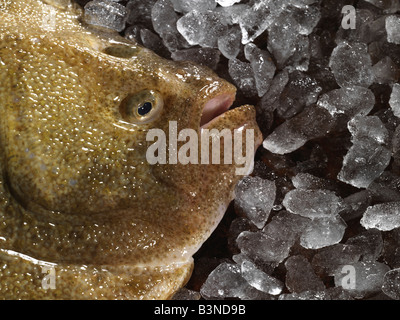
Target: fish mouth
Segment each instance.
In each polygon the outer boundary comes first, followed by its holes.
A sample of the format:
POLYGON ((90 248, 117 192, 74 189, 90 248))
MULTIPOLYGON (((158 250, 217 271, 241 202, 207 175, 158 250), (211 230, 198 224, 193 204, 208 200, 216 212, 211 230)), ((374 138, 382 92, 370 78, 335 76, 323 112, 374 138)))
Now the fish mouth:
POLYGON ((235 93, 222 93, 213 98, 205 103, 202 114, 201 118, 200 123, 201 128, 205 128, 209 126, 210 123, 214 121, 226 112, 227 112, 232 105, 235 99, 235 93))
POLYGON ((230 109, 234 101, 236 96, 235 92, 225 92, 217 95, 209 100, 204 104, 203 111, 200 123, 200 130, 209 129, 213 129, 224 130, 222 129, 238 130, 249 129, 254 130, 254 145, 256 150, 260 146, 263 140, 262 134, 257 123, 255 107, 250 105, 243 105, 236 108, 230 109))

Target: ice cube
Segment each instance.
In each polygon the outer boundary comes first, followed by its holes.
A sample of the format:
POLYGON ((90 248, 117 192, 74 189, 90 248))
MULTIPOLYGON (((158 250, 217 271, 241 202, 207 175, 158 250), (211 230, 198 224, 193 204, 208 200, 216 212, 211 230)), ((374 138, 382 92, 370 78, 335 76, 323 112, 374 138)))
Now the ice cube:
POLYGON ((254 288, 242 277, 240 268, 238 265, 231 263, 223 262, 215 269, 210 273, 207 279, 202 286, 200 290, 201 295, 206 299, 238 298, 243 300, 258 299, 270 299, 270 296, 254 288))
POLYGON ((398 0, 365 0, 365 1, 370 3, 378 8, 382 9, 385 13, 395 13, 395 12, 400 10, 400 2, 399 4, 398 0))
POLYGON ((212 10, 216 7, 217 3, 213 0, 170 0, 172 3, 176 11, 179 12, 187 13, 191 11, 203 11, 212 10))
POLYGON ((315 300, 330 300, 331 296, 325 291, 304 291, 300 293, 281 294, 279 297, 279 300, 308 300, 306 301, 315 300))
POLYGON ((374 62, 375 61, 376 62, 386 57, 386 56, 390 57, 393 61, 398 67, 400 64, 400 46, 385 41, 379 40, 381 41, 376 41, 369 44, 369 51, 371 56, 374 62))
POLYGON ((254 232, 244 231, 237 237, 237 244, 242 253, 249 257, 254 263, 273 263, 278 264, 288 257, 290 250, 294 243, 294 239, 286 239, 284 235, 266 234, 260 231, 254 232))
POLYGON ((255 79, 258 96, 261 97, 267 92, 270 85, 271 81, 275 74, 276 68, 271 56, 266 50, 261 50, 255 45, 251 43, 245 46, 244 50, 246 59, 250 62, 252 67, 255 79))
POLYGON ((371 229, 361 233, 353 237, 349 238, 346 242, 347 245, 352 245, 358 247, 361 253, 361 257, 363 261, 373 261, 378 260, 383 250, 383 240, 381 232, 375 229, 371 229))
POLYGON ((343 288, 356 298, 363 298, 368 295, 376 294, 380 292, 382 287, 384 276, 391 269, 383 263, 377 262, 368 262, 360 261, 348 265, 339 267, 334 276, 335 286, 343 288))
POLYGON ((361 220, 361 225, 367 229, 375 228, 382 231, 389 231, 400 227, 400 202, 391 202, 387 203, 378 204, 368 207, 363 216, 361 220))
POLYGON ((324 108, 334 117, 339 117, 342 125, 347 124, 347 122, 357 115, 367 115, 373 108, 375 104, 375 96, 371 90, 363 87, 350 87, 346 88, 336 89, 322 95, 319 99, 317 103, 319 107, 324 108))
POLYGON ((310 5, 314 4, 315 3, 319 1, 317 0, 292 0, 289 4, 295 7, 302 8, 306 8, 310 5))
POLYGON ((389 84, 395 82, 399 79, 400 75, 400 70, 399 68, 393 61, 390 57, 387 56, 381 60, 374 65, 373 69, 375 80, 378 84, 389 84))
POLYGON ((236 197, 234 201, 235 210, 238 214, 246 216, 250 220, 260 229, 263 228, 271 212, 276 196, 276 187, 274 182, 257 177, 246 177, 240 181, 236 187, 235 192, 236 197))
POLYGON ((292 17, 297 21, 298 25, 298 30, 301 35, 310 35, 314 29, 317 25, 321 17, 320 7, 316 6, 304 6, 300 8, 293 6, 294 7, 289 7, 289 11, 292 17))
POLYGON ((233 220, 229 228, 228 235, 228 243, 229 247, 232 252, 237 252, 238 250, 236 242, 236 240, 240 233, 244 231, 256 231, 257 228, 255 226, 251 221, 246 218, 242 217, 238 217, 233 220))
POLYGON ((152 8, 151 13, 152 24, 155 31, 159 34, 162 39, 164 44, 168 49, 171 52, 190 47, 190 46, 184 38, 179 32, 177 28, 177 22, 179 18, 178 14, 175 12, 170 0, 158 0, 152 8))
POLYGON ((227 263, 222 263, 215 269, 210 273, 207 279, 202 286, 200 290, 201 295, 206 298, 241 298, 245 289, 249 285, 245 279, 241 275, 240 267, 235 264, 227 263))
POLYGON ((376 179, 369 185, 368 190, 372 196, 374 201, 383 202, 394 202, 400 200, 400 177, 396 174, 389 171, 385 171, 381 176, 376 179))
MULTIPOLYGON (((243 15, 250 9, 250 5, 246 4, 239 4, 228 7, 217 7, 215 11, 222 15, 229 25, 235 25, 239 26, 239 31, 240 29, 241 31, 239 24, 242 19, 243 15)), ((240 31, 241 36, 242 32, 240 31)))
POLYGON ((385 274, 382 287, 382 291, 387 295, 393 299, 400 300, 400 268, 398 268, 389 271, 385 274))
POLYGON ((277 64, 281 67, 285 67, 291 72, 297 70, 306 72, 309 68, 311 55, 310 50, 310 44, 309 37, 305 36, 299 36, 298 40, 295 46, 295 50, 293 54, 282 64, 277 64))
POLYGON ((344 158, 342 168, 338 175, 338 179, 344 182, 359 188, 367 188, 374 180, 380 176, 389 164, 391 157, 391 151, 384 146, 388 141, 389 134, 382 122, 377 116, 357 116, 347 123, 349 130, 352 134, 353 145, 344 158))
POLYGON ((270 12, 274 10, 271 7, 272 4, 270 0, 262 0, 250 7, 246 10, 241 13, 240 19, 238 19, 240 27, 242 31, 242 43, 245 45, 252 42, 266 30, 274 20, 275 15, 270 12))
POLYGON ((321 178, 308 173, 299 173, 291 179, 294 187, 297 189, 305 189, 312 190, 323 189, 327 189, 332 191, 337 189, 337 187, 335 183, 334 182, 327 179, 321 178))
POLYGON ((348 87, 357 86, 368 87, 373 83, 374 79, 372 68, 372 63, 371 58, 368 52, 368 48, 366 44, 357 42, 351 43, 345 41, 338 44, 338 45, 333 51, 330 60, 329 65, 334 75, 337 82, 340 87, 348 87))
POLYGON ((282 294, 279 296, 279 300, 308 300, 306 301, 315 300, 354 300, 354 298, 346 291, 341 288, 334 287, 319 291, 315 291, 309 290, 298 293, 282 294))
POLYGON ((192 61, 199 64, 206 66, 216 71, 220 58, 220 53, 218 50, 211 48, 191 48, 189 49, 180 50, 174 51, 171 55, 172 59, 176 61, 192 61))
POLYGON ((387 144, 389 141, 389 133, 387 129, 384 125, 382 121, 376 116, 363 116, 359 115, 350 120, 347 127, 352 135, 352 141, 355 142, 367 140, 371 140, 377 143, 382 144, 387 144))
POLYGON ((126 24, 128 12, 124 5, 108 0, 95 0, 87 3, 84 8, 84 18, 85 22, 89 24, 107 28, 120 32, 124 29, 126 24))
POLYGON ((272 295, 277 295, 281 293, 283 289, 283 283, 277 279, 269 275, 262 271, 258 268, 250 261, 243 261, 241 265, 241 273, 244 279, 252 286, 258 290, 272 295))
POLYGON ((348 196, 349 197, 344 198, 344 203, 345 207, 340 213, 341 216, 346 222, 357 218, 361 218, 363 214, 372 201, 372 193, 368 190, 363 190, 353 194, 348 196))
POLYGON ((273 79, 269 88, 265 95, 262 98, 259 103, 259 107, 264 111, 274 112, 277 107, 277 102, 289 80, 289 72, 285 69, 277 74, 273 79))
POLYGON ((153 51, 159 55, 164 57, 169 58, 169 53, 167 49, 164 45, 161 39, 158 35, 147 29, 141 29, 140 32, 140 38, 143 45, 147 48, 153 51))
POLYGON ((265 262, 258 260, 256 264, 251 258, 246 255, 242 253, 237 254, 232 256, 232 260, 238 264, 238 265, 242 265, 244 261, 245 262, 250 262, 254 264, 257 268, 261 270, 265 273, 269 275, 272 274, 276 266, 276 263, 270 262, 265 262))
POLYGON ((228 67, 229 73, 234 83, 242 92, 246 97, 252 97, 257 96, 256 84, 254 75, 253 70, 250 63, 244 62, 237 59, 231 59, 228 63, 228 67))
POLYGON ((386 26, 387 36, 387 40, 389 43, 400 44, 400 16, 395 16, 393 15, 386 18, 386 26))
POLYGON ((393 85, 393 87, 389 103, 393 112, 396 117, 400 118, 400 84, 398 83, 397 83, 393 85))
MULTIPOLYGON (((314 172, 317 174, 321 174, 317 172, 322 172, 322 170, 326 170, 328 165, 328 156, 324 150, 322 146, 317 143, 311 147, 309 157, 301 161, 297 162, 296 167, 294 171, 297 172, 314 172)), ((333 190, 337 190, 335 187, 335 182, 327 184, 327 189, 333 190)))
POLYGON ((179 32, 175 33, 170 32, 172 33, 166 33, 162 34, 162 39, 165 46, 168 50, 172 53, 176 51, 185 49, 191 47, 179 32))
MULTIPOLYGON (((162 38, 166 34, 170 33, 174 34, 177 33, 177 29, 176 24, 179 18, 172 5, 170 0, 158 0, 152 7, 151 11, 151 15, 152 23, 154 29, 162 38)), ((132 11, 136 11, 134 6, 132 11)))
POLYGON ((220 36, 218 39, 218 48, 223 55, 228 59, 232 59, 236 58, 240 51, 241 43, 240 41, 241 37, 241 31, 239 27, 237 26, 233 26, 233 27, 228 28, 225 34, 220 36))
POLYGON ((334 192, 327 190, 316 190, 294 189, 286 194, 282 203, 289 212, 303 216, 311 219, 320 218, 334 218, 343 207, 343 203, 342 199, 336 196, 334 192))
POLYGON ((384 241, 383 260, 392 268, 400 268, 400 228, 398 228, 384 233, 384 241))
POLYGON ((172 300, 199 300, 201 299, 201 295, 199 292, 187 289, 188 288, 181 288, 172 298, 172 300))
POLYGON ((274 19, 270 26, 268 26, 269 35, 268 40, 268 48, 275 58, 277 62, 277 66, 282 69, 287 65, 295 69, 300 69, 307 70, 309 57, 309 44, 308 37, 300 34, 301 27, 289 12, 284 12, 274 19), (305 67, 301 67, 303 63, 305 59, 305 67), (290 57, 292 61, 289 61, 290 57))
POLYGON ((157 0, 150 0, 146 1, 138 0, 129 0, 126 6, 128 13, 127 19, 127 23, 131 25, 143 24, 147 27, 150 27, 152 22, 151 17, 151 12, 153 7, 157 0))
POLYGON ((361 250, 357 245, 341 244, 340 243, 322 249, 317 252, 314 256, 312 260, 312 264, 317 272, 331 276, 335 274, 336 271, 340 266, 352 264, 360 260, 361 254, 361 250))
POLYGON ((283 210, 273 217, 271 221, 262 229, 263 233, 271 236, 278 239, 280 238, 294 242, 298 240, 300 236, 307 228, 311 221, 310 219, 303 217, 299 215, 295 215, 283 210))
POLYGON ((227 23, 223 17, 216 12, 212 11, 206 11, 202 12, 196 11, 191 11, 179 19, 177 23, 177 29, 188 42, 191 45, 199 45, 203 47, 209 47, 218 48, 218 39, 226 33, 228 28, 227 23))
POLYGON ((299 293, 306 291, 323 291, 325 288, 323 281, 316 275, 311 265, 307 259, 304 256, 299 255, 295 256, 292 256, 287 259, 285 263, 286 271, 287 269, 285 283, 290 292, 294 292, 299 293))
POLYGON ((215 0, 218 4, 224 7, 229 7, 241 1, 242 0, 215 0))
POLYGON ((368 188, 373 181, 381 175, 390 163, 391 153, 387 148, 373 141, 368 141, 354 144, 346 155, 343 161, 343 165, 338 177, 339 180, 358 188, 368 188))
POLYGON ((304 110, 304 108, 313 104, 317 101, 318 97, 322 90, 322 88, 317 81, 308 75, 303 72, 299 71, 295 71, 290 73, 289 81, 279 99, 279 103, 277 106, 277 111, 279 116, 286 119, 292 118, 294 116, 304 110))
POLYGON ((333 218, 317 218, 312 220, 305 231, 301 234, 300 241, 300 245, 305 248, 310 249, 318 249, 333 245, 338 243, 342 240, 347 227, 347 225, 344 221, 340 216, 336 216, 333 218))
POLYGON ((381 39, 387 38, 386 23, 386 18, 385 16, 381 16, 376 19, 367 23, 366 28, 367 35, 365 35, 366 40, 367 39, 366 43, 369 43, 375 41, 381 41, 381 39))
POLYGON ((300 148, 307 142, 313 139, 320 138, 326 136, 335 125, 335 118, 331 116, 327 110, 314 105, 306 108, 303 112, 286 121, 275 129, 263 142, 263 147, 271 152, 282 155, 290 153, 300 148))

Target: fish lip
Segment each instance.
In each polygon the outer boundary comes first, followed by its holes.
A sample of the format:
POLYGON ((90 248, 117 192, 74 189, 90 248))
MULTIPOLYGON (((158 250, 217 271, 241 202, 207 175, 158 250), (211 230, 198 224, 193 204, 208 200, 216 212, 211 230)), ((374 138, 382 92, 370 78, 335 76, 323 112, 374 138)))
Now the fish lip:
POLYGON ((205 124, 199 129, 206 130, 215 129, 219 130, 226 129, 234 130, 249 129, 254 130, 254 141, 255 151, 261 145, 263 141, 263 137, 257 122, 256 117, 256 111, 254 106, 246 104, 236 108, 230 109, 222 113, 205 124))
POLYGON ((222 93, 207 101, 204 105, 202 110, 202 114, 200 122, 200 127, 203 128, 207 127, 209 124, 222 115, 227 112, 232 105, 235 99, 235 93, 222 93))

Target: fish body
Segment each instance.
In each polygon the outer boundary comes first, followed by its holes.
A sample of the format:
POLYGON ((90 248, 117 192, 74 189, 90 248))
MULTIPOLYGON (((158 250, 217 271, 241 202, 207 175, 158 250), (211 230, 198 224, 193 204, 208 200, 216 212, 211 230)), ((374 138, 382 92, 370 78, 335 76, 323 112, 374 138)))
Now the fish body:
POLYGON ((85 25, 82 8, 67 1, 14 0, 3 2, 0 13, 0 299, 167 299, 188 281, 193 267, 193 255, 217 226, 234 195, 233 190, 241 176, 235 175, 236 164, 150 164, 146 156, 150 144, 146 136, 153 128, 168 132, 171 122, 176 123, 179 131, 189 128, 200 134, 205 129, 255 130, 254 146, 258 148, 262 139, 255 120, 255 110, 249 105, 225 112, 235 99, 235 87, 215 75, 211 70, 189 63, 168 61, 110 31, 85 25))

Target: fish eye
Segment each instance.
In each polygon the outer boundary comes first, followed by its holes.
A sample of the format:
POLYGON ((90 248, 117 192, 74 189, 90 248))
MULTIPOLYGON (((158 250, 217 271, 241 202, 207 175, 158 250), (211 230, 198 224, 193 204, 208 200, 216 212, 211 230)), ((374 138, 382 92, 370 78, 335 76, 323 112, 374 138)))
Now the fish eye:
POLYGON ((152 102, 146 102, 141 106, 139 107, 137 111, 139 115, 140 116, 144 116, 150 113, 153 107, 152 102))
POLYGON ((156 119, 159 115, 163 107, 163 100, 161 94, 156 91, 152 90, 145 90, 138 93, 129 95, 123 100, 120 106, 120 112, 125 121, 136 124, 141 123, 147 123, 152 121, 156 119))

